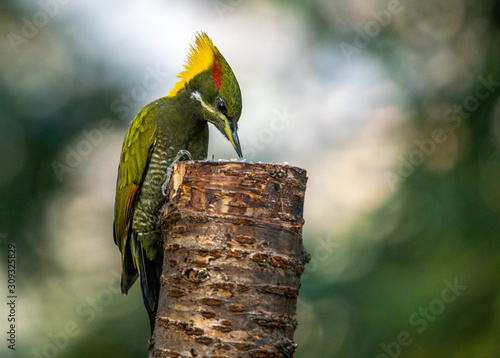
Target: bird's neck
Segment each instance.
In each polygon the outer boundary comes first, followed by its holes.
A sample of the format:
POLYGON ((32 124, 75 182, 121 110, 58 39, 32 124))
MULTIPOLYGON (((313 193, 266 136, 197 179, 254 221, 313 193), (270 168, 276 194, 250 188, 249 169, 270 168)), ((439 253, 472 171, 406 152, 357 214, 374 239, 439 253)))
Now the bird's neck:
POLYGON ((195 159, 205 159, 207 155, 208 143, 208 123, 203 117, 201 107, 191 96, 192 93, 183 88, 175 97, 163 97, 160 101, 167 101, 165 107, 166 111, 161 117, 160 121, 165 121, 165 125, 158 125, 159 129, 163 128, 168 132, 164 133, 158 133, 163 137, 168 138, 168 140, 175 149, 185 149, 191 152, 195 159))

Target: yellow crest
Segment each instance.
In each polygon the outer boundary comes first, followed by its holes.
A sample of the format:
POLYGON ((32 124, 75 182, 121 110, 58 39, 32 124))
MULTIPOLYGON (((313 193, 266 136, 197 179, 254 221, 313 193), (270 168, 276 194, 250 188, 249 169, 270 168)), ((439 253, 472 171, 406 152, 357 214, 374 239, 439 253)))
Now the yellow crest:
POLYGON ((184 66, 185 70, 179 73, 176 77, 180 79, 175 85, 167 97, 174 97, 185 85, 187 83, 198 74, 206 70, 212 66, 214 59, 214 55, 218 55, 220 54, 218 50, 213 44, 211 40, 206 33, 200 32, 196 34, 195 44, 190 44, 190 49, 187 61, 184 66))

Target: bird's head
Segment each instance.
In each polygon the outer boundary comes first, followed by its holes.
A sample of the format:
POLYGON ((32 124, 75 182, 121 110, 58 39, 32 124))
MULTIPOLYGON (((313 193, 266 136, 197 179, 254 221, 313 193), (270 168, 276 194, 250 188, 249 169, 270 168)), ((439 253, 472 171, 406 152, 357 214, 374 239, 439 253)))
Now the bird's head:
POLYGON ((237 133, 237 127, 242 108, 241 92, 236 78, 227 62, 205 33, 201 32, 196 35, 195 43, 191 45, 185 69, 176 77, 180 79, 167 97, 174 97, 182 90, 188 91, 189 99, 200 109, 204 119, 216 126, 231 143, 239 156, 243 157, 237 133))

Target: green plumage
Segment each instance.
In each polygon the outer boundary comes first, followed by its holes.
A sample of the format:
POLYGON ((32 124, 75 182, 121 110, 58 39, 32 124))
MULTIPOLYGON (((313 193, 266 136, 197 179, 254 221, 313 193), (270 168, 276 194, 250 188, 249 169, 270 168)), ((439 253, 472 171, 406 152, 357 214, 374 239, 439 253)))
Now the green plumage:
MULTIPOLYGON (((132 220, 128 223, 129 227, 122 227, 122 222, 115 220, 115 233, 122 234, 122 230, 132 230, 139 235, 138 239, 145 250, 148 259, 153 262, 157 257, 157 250, 161 244, 161 238, 157 226, 157 213, 164 198, 161 194, 161 186, 163 182, 165 172, 174 159, 179 150, 184 149, 189 151, 194 159, 203 159, 207 157, 208 141, 208 124, 199 116, 193 116, 192 110, 179 111, 179 98, 164 97, 145 106, 137 115, 131 124, 124 141, 118 172, 117 190, 115 206, 115 217, 124 218, 133 185, 137 186, 137 194, 133 201, 131 216, 132 220)), ((124 273, 125 279, 122 280, 122 291, 126 293, 137 277, 138 273, 133 262, 132 255, 124 255, 124 273)), ((128 241, 128 237, 116 234, 115 243, 122 247, 126 246, 126 242, 116 242, 119 237, 128 241)))
MULTIPOLYGON (((114 239, 121 252, 122 258, 122 275, 121 290, 125 295, 140 275, 144 301, 150 317, 152 330, 156 313, 159 289, 159 278, 163 256, 161 235, 157 223, 159 210, 165 199, 160 191, 165 179, 165 173, 180 150, 188 150, 194 159, 206 159, 208 147, 208 122, 212 123, 230 140, 239 155, 241 151, 237 133, 237 122, 241 113, 241 95, 237 81, 229 66, 214 46, 213 59, 220 67, 223 74, 221 84, 214 83, 214 77, 211 66, 192 77, 174 95, 161 98, 148 104, 139 112, 131 123, 124 139, 118 170, 115 201, 114 230, 114 239)), ((193 61, 197 60, 194 50, 193 61)))

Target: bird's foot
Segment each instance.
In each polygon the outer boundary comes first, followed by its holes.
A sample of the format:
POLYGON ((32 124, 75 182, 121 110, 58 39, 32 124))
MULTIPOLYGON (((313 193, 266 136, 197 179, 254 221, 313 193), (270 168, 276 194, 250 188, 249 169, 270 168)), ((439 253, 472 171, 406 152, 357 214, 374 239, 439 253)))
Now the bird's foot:
POLYGON ((155 343, 155 338, 151 337, 148 341, 147 345, 147 349, 150 350, 154 347, 155 343))
POLYGON ((164 183, 162 184, 161 191, 163 195, 163 196, 167 196, 167 193, 166 193, 168 185, 169 182, 173 172, 174 164, 177 162, 189 160, 193 160, 193 158, 190 152, 186 150, 179 150, 179 151, 173 161, 168 167, 164 175, 164 183))

